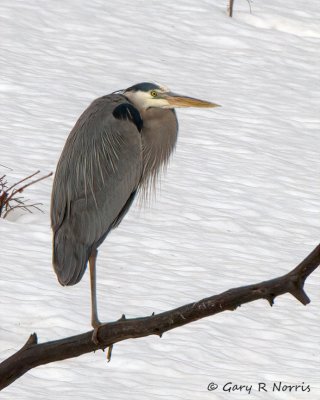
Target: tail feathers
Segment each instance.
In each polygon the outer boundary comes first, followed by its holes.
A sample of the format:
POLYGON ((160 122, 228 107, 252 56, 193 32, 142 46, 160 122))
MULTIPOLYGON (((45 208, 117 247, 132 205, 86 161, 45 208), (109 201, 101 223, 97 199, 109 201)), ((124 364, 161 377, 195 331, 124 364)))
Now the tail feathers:
POLYGON ((61 232, 59 231, 55 234, 53 246, 53 265, 59 281, 61 285, 74 285, 80 281, 86 269, 89 255, 89 248, 83 244, 75 242, 69 239, 61 232))

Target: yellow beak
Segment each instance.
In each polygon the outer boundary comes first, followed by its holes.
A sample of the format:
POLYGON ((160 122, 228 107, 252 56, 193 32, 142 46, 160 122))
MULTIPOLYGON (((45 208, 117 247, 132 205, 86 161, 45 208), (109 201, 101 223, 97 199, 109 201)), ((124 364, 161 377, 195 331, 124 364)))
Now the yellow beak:
POLYGON ((176 107, 195 107, 206 108, 221 107, 218 104, 198 99, 186 96, 183 96, 175 93, 169 92, 163 96, 168 102, 171 106, 176 107))

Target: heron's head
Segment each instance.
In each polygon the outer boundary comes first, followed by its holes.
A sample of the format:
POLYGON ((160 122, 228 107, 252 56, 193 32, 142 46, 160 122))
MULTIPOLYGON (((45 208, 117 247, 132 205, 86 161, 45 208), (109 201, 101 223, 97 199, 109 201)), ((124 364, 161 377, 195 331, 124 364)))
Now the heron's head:
POLYGON ((207 108, 218 107, 219 105, 214 103, 174 93, 170 91, 167 87, 158 85, 153 83, 144 82, 135 85, 123 91, 123 94, 139 109, 147 109, 151 107, 169 109, 167 108, 186 107, 198 107, 207 108))

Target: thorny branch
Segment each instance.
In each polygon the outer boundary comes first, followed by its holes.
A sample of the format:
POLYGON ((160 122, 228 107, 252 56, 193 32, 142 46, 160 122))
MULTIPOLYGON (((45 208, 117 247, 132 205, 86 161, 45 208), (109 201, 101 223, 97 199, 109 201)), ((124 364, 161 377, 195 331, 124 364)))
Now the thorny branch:
POLYGON ((0 390, 9 385, 31 369, 44 364, 79 356, 83 354, 110 347, 115 343, 132 338, 137 338, 152 335, 157 335, 161 337, 163 333, 197 320, 228 310, 234 310, 241 305, 250 302, 260 299, 265 299, 272 305, 276 297, 288 292, 304 305, 308 304, 310 300, 304 290, 305 279, 320 265, 320 243, 296 268, 283 276, 259 283, 231 289, 227 291, 163 313, 146 317, 133 319, 126 319, 124 315, 120 320, 103 325, 98 332, 98 346, 92 340, 92 331, 87 332, 79 335, 58 340, 39 344, 35 332, 31 335, 25 345, 18 351, 0 364, 0 390))

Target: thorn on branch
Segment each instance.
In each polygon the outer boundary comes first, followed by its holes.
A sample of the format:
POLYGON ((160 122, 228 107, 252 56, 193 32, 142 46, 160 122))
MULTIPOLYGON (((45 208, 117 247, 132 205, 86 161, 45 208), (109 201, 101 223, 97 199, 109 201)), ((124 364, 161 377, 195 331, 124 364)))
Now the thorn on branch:
POLYGON ((37 344, 38 342, 37 334, 36 333, 32 333, 34 334, 31 334, 27 341, 24 345, 20 350, 21 351, 25 350, 30 347, 37 344))
POLYGON ((307 295, 303 289, 299 290, 301 291, 295 291, 290 293, 294 296, 294 297, 304 305, 306 305, 310 303, 311 301, 309 297, 307 295))
MULTIPOLYGON (((309 298, 306 293, 304 289, 304 285, 306 277, 304 274, 297 274, 299 275, 294 274, 293 273, 289 282, 289 287, 288 292, 304 305, 305 305, 309 304, 311 300, 309 298)), ((302 266, 305 261, 305 260, 299 265, 302 266)), ((306 258, 310 257, 310 255, 306 258)), ((303 273, 303 269, 302 267, 302 271, 303 273)))
POLYGON ((270 295, 266 297, 266 299, 269 303, 271 307, 274 305, 274 301, 275 295, 271 294, 270 295))
POLYGON ((113 348, 113 344, 112 344, 108 347, 107 358, 107 362, 110 362, 111 360, 112 352, 113 348))

